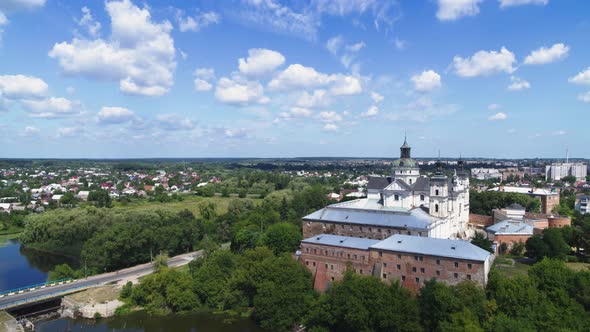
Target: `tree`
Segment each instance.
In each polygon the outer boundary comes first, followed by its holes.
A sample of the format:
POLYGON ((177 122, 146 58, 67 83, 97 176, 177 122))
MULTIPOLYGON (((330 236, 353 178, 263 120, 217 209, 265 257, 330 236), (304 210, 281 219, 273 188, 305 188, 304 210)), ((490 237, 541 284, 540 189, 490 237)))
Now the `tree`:
POLYGON ((106 190, 99 189, 99 190, 92 191, 89 193, 88 200, 89 201, 95 202, 95 205, 100 208, 104 207, 108 208, 112 207, 112 200, 109 194, 106 190))
POLYGON ((270 226, 263 235, 261 240, 262 244, 270 248, 277 255, 284 253, 293 253, 299 246, 302 239, 301 231, 295 225, 284 222, 282 222, 270 226))
POLYGON ((525 244, 527 256, 534 258, 539 259, 548 255, 549 249, 547 245, 539 235, 535 235, 526 240, 525 244))
POLYGON ((78 275, 75 270, 74 270, 66 263, 58 265, 50 272, 49 271, 48 278, 49 281, 58 280, 69 278, 76 278, 78 275))
POLYGON ((462 311, 462 306, 459 300, 455 295, 450 287, 442 283, 438 283, 433 279, 425 283, 420 292, 418 299, 420 307, 420 312, 421 320, 426 330, 431 331, 439 330, 441 323, 451 321, 451 314, 462 311))
POLYGON ((493 243, 491 240, 487 239, 485 235, 481 232, 476 231, 471 243, 483 249, 492 253, 493 253, 492 245, 493 243))

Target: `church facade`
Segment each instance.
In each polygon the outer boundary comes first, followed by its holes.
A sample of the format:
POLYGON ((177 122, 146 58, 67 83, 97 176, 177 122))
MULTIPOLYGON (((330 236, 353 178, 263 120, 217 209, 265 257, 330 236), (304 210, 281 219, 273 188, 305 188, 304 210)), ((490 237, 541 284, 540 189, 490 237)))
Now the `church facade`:
POLYGON ((459 162, 459 170, 455 170, 452 176, 445 175, 442 170, 442 164, 438 161, 436 173, 430 176, 421 175, 417 162, 411 158, 411 148, 405 140, 400 149, 400 158, 392 163, 392 172, 390 176, 371 176, 368 183, 367 198, 330 205, 303 218, 303 236, 307 237, 319 234, 330 234, 375 239, 384 239, 392 235, 399 234, 449 239, 468 239, 469 197, 469 176, 462 168, 462 161, 459 162))

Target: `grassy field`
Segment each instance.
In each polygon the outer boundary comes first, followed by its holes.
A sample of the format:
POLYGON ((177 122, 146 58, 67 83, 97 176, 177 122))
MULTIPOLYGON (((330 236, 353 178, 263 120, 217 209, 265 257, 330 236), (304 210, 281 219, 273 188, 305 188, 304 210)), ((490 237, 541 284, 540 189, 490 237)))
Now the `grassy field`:
POLYGON ((501 273, 507 277, 512 277, 520 275, 527 275, 528 271, 531 267, 531 265, 526 264, 518 262, 510 258, 498 257, 494 263, 493 268, 501 273))
POLYGON ((573 263, 566 263, 566 266, 575 271, 589 271, 590 269, 590 263, 575 263, 571 262, 573 263))
MULTIPOLYGON (((126 204, 116 203, 114 208, 119 209, 126 209, 130 210, 137 209, 153 210, 162 209, 166 209, 174 211, 180 211, 184 209, 187 209, 193 213, 195 217, 199 217, 199 204, 202 202, 213 202, 217 207, 217 213, 218 215, 226 213, 230 202, 235 199, 240 199, 233 197, 204 197, 193 195, 183 195, 184 200, 179 202, 159 203, 161 202, 150 202, 146 199, 136 200, 126 204)), ((255 204, 262 202, 262 199, 256 198, 251 198, 255 204)))

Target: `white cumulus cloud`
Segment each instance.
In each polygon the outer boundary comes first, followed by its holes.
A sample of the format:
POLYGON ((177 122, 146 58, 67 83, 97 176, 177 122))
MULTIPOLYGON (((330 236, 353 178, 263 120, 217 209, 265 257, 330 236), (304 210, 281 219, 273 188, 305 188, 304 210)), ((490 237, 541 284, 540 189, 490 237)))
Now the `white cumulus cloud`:
POLYGON ((511 83, 508 87, 509 90, 513 91, 517 91, 525 89, 529 89, 531 86, 529 82, 520 78, 515 76, 511 76, 511 83))
POLYGON ((246 76, 260 76, 266 74, 271 73, 285 63, 285 57, 280 53, 272 50, 264 49, 250 49, 248 52, 248 58, 239 58, 239 71, 246 76))
POLYGON ((94 37, 98 35, 102 26, 101 27, 101 23, 95 20, 89 8, 85 7, 82 7, 81 12, 82 10, 83 15, 78 21, 78 25, 82 27, 86 28, 89 34, 94 37))
POLYGON ((57 60, 64 73, 70 75, 79 75, 92 78, 119 80, 121 91, 128 94, 152 96, 159 96, 167 93, 173 84, 173 73, 176 67, 174 42, 170 34, 173 26, 167 21, 157 23, 153 22, 148 7, 140 8, 136 6, 129 0, 107 1, 105 5, 111 19, 111 35, 108 40, 98 39, 92 40, 75 38, 70 42, 55 43, 48 55, 57 60))
POLYGON ((504 47, 502 47, 500 51, 479 51, 468 58, 463 58, 459 56, 455 56, 453 60, 453 64, 456 74, 462 77, 472 77, 484 75, 489 75, 502 72, 511 73, 515 71, 514 65, 516 61, 514 53, 513 53, 504 47))
POLYGON ((296 102, 296 105, 301 107, 312 108, 325 107, 329 105, 332 101, 327 91, 323 89, 318 89, 313 91, 313 94, 311 94, 306 91, 303 92, 296 102))
POLYGON ((542 47, 533 51, 526 57, 524 63, 532 65, 541 64, 545 64, 557 61, 563 59, 567 56, 569 51, 569 47, 562 43, 558 43, 548 48, 542 47))
POLYGON ((176 114, 161 114, 156 117, 156 122, 158 127, 168 131, 190 130, 195 128, 195 123, 190 119, 180 116, 176 114))
POLYGON ((255 81, 238 82, 234 80, 224 77, 222 77, 217 84, 215 93, 215 97, 221 102, 231 104, 240 104, 244 105, 254 103, 264 103, 268 102, 268 98, 264 96, 264 89, 260 83, 255 81))
POLYGON ((507 119, 507 114, 502 112, 499 112, 489 117, 488 120, 492 121, 503 120, 507 119))
POLYGON ((325 112, 320 112, 318 116, 321 121, 326 122, 337 122, 342 121, 342 116, 339 114, 333 111, 323 111, 325 112))
POLYGON ((195 90, 198 91, 202 92, 211 90, 212 86, 212 84, 204 80, 198 78, 194 80, 194 82, 195 90))
POLYGON ((438 0, 438 10, 436 14, 437 18, 442 21, 446 21, 455 20, 465 16, 474 16, 478 14, 480 10, 478 5, 484 0, 438 0))
POLYGON ((413 75, 411 79, 414 84, 415 90, 422 92, 428 92, 441 87, 441 76, 433 70, 428 70, 414 76, 413 75))
POLYGON ((195 16, 184 16, 182 11, 178 11, 177 16, 177 20, 180 32, 185 32, 190 31, 197 32, 206 27, 210 25, 220 23, 220 17, 218 13, 212 12, 206 12, 200 13, 195 16))
POLYGON ((340 128, 338 126, 332 123, 328 123, 324 125, 323 129, 326 131, 336 131, 340 128))
POLYGON ((0 95, 8 99, 27 99, 40 98, 46 96, 48 92, 48 86, 43 80, 36 77, 22 75, 0 75, 0 95))
POLYGON ((373 105, 365 112, 361 113, 362 118, 363 117, 370 118, 374 117, 378 115, 379 111, 378 107, 373 105))
POLYGON ((576 75, 568 79, 569 83, 581 84, 590 85, 590 67, 587 68, 576 75))
POLYGON ((31 112, 31 116, 42 118, 58 118, 80 114, 81 110, 81 104, 77 101, 72 101, 68 99, 59 97, 49 97, 49 98, 38 100, 21 100, 21 104, 29 111, 31 112))
POLYGON ((371 99, 376 103, 380 103, 384 100, 384 96, 376 92, 371 92, 371 99))
POLYGON ((104 124, 117 124, 127 122, 134 119, 135 115, 133 111, 122 107, 102 107, 98 114, 98 119, 99 123, 104 124))

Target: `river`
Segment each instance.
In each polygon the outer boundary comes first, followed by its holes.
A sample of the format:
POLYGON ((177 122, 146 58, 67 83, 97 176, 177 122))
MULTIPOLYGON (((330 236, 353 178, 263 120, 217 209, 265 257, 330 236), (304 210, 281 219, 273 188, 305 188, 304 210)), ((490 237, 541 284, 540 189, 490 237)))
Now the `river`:
MULTIPOLYGON (((48 332, 59 331, 83 331, 104 332, 108 331, 127 332, 161 332, 165 331, 194 332, 206 331, 219 332, 265 332, 250 319, 244 318, 230 319, 226 316, 205 312, 184 315, 150 316, 143 312, 137 312, 126 316, 101 319, 97 321, 81 319, 76 320, 61 318, 37 323, 36 331, 48 332)), ((24 248, 19 241, 14 239, 4 240, 0 239, 0 292, 46 281, 48 272, 57 264, 67 263, 77 268, 77 263, 69 258, 48 253, 24 248)))

